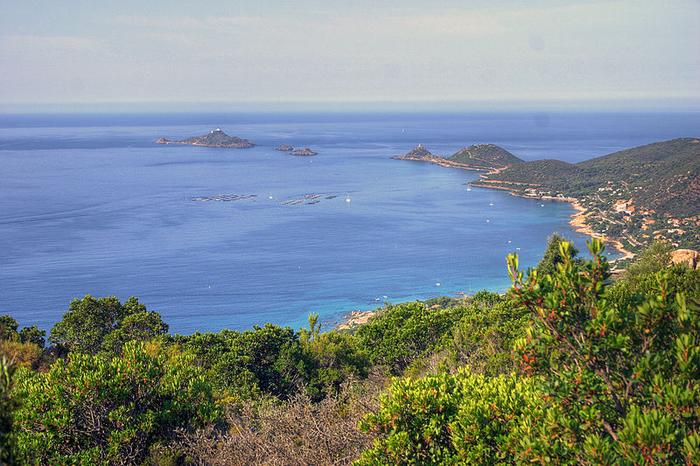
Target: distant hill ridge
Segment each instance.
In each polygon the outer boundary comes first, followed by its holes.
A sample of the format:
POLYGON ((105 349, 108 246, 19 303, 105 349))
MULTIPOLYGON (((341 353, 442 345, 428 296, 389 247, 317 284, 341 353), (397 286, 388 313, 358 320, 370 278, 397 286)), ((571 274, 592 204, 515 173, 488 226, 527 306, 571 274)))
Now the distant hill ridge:
POLYGON ((552 194, 559 194, 570 197, 587 196, 605 192, 600 189, 612 188, 626 192, 637 207, 666 213, 676 216, 696 216, 700 214, 700 138, 681 138, 646 145, 620 151, 578 163, 571 164, 557 160, 541 160, 516 164, 498 173, 484 175, 475 185, 487 185, 515 183, 537 187, 540 191, 546 188, 552 194))

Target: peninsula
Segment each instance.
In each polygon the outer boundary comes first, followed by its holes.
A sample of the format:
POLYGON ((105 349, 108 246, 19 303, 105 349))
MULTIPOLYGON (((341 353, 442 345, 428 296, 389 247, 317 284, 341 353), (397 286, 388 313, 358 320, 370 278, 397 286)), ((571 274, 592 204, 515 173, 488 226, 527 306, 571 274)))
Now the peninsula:
POLYGON ((700 138, 681 138, 628 149, 574 164, 552 159, 526 162, 493 144, 480 144, 463 149, 448 158, 433 155, 421 145, 398 159, 424 161, 450 167, 482 171, 479 179, 469 184, 474 187, 506 190, 516 196, 571 202, 576 211, 570 224, 579 231, 607 240, 629 258, 655 240, 665 240, 677 248, 700 249, 700 138))
POLYGON ((465 147, 461 149, 449 157, 444 157, 433 154, 420 143, 414 149, 403 155, 392 157, 397 160, 406 160, 433 163, 441 166, 478 171, 487 171, 502 170, 511 165, 516 164, 524 162, 523 161, 503 148, 493 144, 478 144, 465 147))
POLYGON ((204 135, 193 137, 183 140, 175 141, 164 138, 160 138, 154 142, 157 144, 177 144, 209 147, 222 148, 235 148, 237 149, 250 148, 255 146, 255 144, 248 140, 233 136, 229 136, 225 132, 218 128, 217 128, 204 135))

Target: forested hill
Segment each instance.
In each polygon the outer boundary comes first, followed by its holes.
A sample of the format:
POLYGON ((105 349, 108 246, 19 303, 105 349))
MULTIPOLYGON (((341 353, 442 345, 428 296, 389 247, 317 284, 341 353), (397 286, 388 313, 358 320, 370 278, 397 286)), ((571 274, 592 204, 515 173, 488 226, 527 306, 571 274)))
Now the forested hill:
POLYGON ((692 216, 700 214, 700 140, 695 138, 684 138, 650 144, 621 151, 575 164, 552 160, 542 160, 513 165, 500 173, 484 176, 491 181, 503 181, 521 183, 573 197, 593 194, 607 188, 620 189, 631 197, 639 208, 661 211, 677 216, 692 216))
POLYGON ((394 157, 396 160, 407 160, 434 163, 443 166, 472 170, 489 172, 502 170, 511 165, 524 162, 506 150, 494 144, 477 144, 462 148, 450 157, 443 157, 438 155, 434 155, 421 144, 406 154, 394 157))
POLYGON ((503 167, 524 162, 508 151, 494 144, 479 144, 466 147, 461 149, 447 159, 454 162, 469 164, 486 169, 503 167))

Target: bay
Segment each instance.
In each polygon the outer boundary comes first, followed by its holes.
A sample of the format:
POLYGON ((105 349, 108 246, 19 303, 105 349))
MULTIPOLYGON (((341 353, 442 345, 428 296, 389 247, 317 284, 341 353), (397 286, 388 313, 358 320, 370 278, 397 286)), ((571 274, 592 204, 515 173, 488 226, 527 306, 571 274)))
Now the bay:
POLYGON ((501 292, 509 286, 504 256, 518 251, 525 266, 535 265, 541 256, 548 236, 557 231, 571 238, 583 249, 585 237, 570 230, 568 223, 572 210, 568 204, 515 198, 504 192, 466 187, 478 173, 390 159, 421 142, 434 153, 449 155, 467 144, 496 143, 525 159, 556 158, 573 162, 659 140, 696 135, 700 120, 698 113, 378 113, 314 113, 0 115, 0 314, 10 313, 24 325, 36 324, 47 330, 61 318, 72 298, 90 295, 138 296, 150 309, 161 313, 173 332, 186 333, 226 328, 243 329, 267 322, 300 327, 310 312, 318 312, 328 328, 349 310, 374 308, 382 304, 488 289, 501 292), (178 139, 206 133, 215 127, 257 143, 255 149, 235 150, 152 144, 160 136, 178 139), (320 154, 314 157, 295 157, 272 149, 281 143, 311 147, 320 154), (229 201, 209 200, 224 193, 229 201))

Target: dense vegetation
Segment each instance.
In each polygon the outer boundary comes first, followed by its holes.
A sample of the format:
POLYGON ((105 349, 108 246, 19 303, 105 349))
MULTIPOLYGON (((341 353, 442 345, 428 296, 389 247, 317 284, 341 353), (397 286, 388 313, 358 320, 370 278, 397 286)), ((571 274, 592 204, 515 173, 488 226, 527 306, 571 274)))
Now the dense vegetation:
POLYGON ((669 267, 668 248, 657 244, 615 282, 611 281, 600 241, 589 243, 592 260, 579 259, 571 243, 554 236, 541 263, 533 271, 519 271, 517 256, 507 258, 514 287, 504 295, 482 292, 467 298, 444 298, 385 307, 355 330, 322 332, 316 316, 310 316, 308 328, 297 331, 269 324, 246 331, 169 335, 163 320, 132 297, 122 304, 115 297, 74 299, 62 321, 51 330, 47 349, 40 329, 22 329, 9 315, 0 318, 4 359, 0 358, 0 461, 27 464, 327 464, 503 464, 523 463, 590 464, 700 464, 700 272, 681 265, 669 267))

